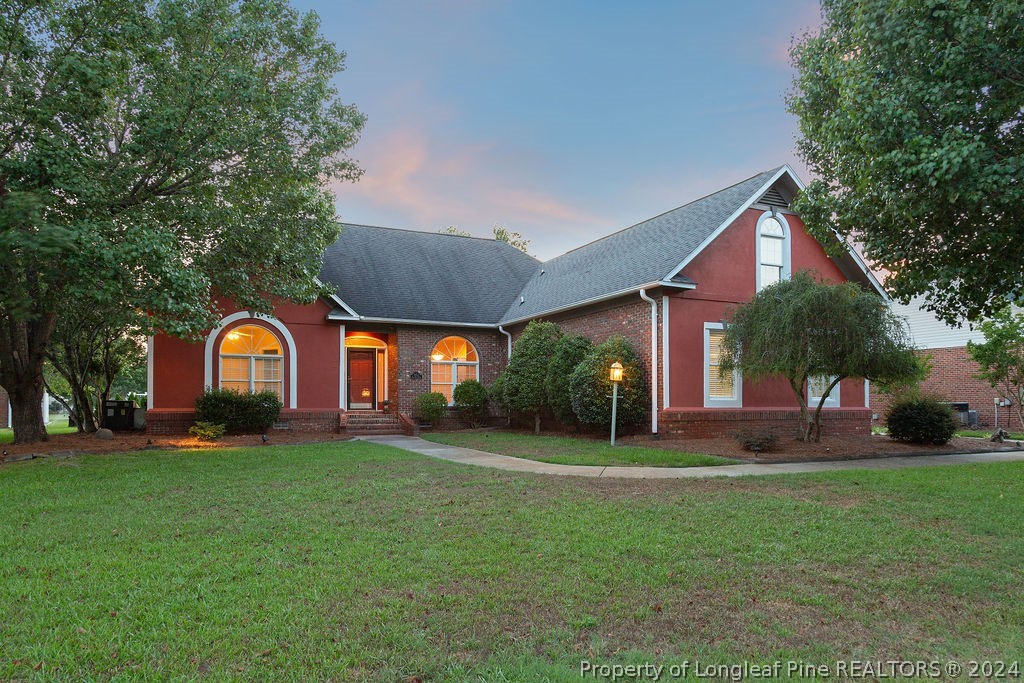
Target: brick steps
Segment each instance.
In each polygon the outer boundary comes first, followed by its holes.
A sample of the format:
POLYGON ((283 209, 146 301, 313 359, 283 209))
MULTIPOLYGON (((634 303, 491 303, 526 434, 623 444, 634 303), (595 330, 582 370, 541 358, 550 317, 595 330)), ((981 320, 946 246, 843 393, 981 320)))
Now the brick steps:
POLYGON ((403 430, 397 415, 366 411, 350 411, 346 416, 346 433, 353 436, 366 435, 381 435, 402 434, 403 430))

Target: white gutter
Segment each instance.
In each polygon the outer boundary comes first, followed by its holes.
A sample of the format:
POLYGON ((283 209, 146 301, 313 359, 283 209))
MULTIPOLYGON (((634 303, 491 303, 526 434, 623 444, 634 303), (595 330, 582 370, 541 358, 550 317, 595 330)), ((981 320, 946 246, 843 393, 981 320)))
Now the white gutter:
POLYGON ((662 280, 645 284, 638 287, 635 286, 608 294, 591 298, 566 305, 550 309, 512 320, 506 320, 502 324, 509 325, 518 323, 593 304, 617 298, 650 288, 661 287, 690 290, 697 288, 696 284, 674 282, 669 280, 662 280))
POLYGON ((358 321, 376 323, 395 323, 402 324, 476 328, 494 329, 498 326, 492 324, 426 320, 383 318, 363 316, 348 316, 328 314, 325 319, 335 321, 358 321))
POLYGON ((658 431, 658 340, 657 335, 658 313, 656 300, 648 296, 645 288, 641 288, 639 292, 640 298, 651 304, 651 328, 650 332, 651 344, 651 424, 652 434, 657 435, 658 431))
POLYGON ((498 327, 498 331, 507 337, 507 364, 510 363, 510 358, 511 360, 513 342, 511 333, 505 330, 503 326, 499 325, 498 327))

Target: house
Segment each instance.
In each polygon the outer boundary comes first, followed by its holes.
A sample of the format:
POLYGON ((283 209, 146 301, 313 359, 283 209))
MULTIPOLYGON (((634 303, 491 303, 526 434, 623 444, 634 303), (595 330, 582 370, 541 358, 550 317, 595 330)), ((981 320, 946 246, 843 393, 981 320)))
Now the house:
MULTIPOLYGON (((792 170, 784 165, 543 262, 494 240, 348 224, 324 256, 320 277, 335 293, 308 306, 282 302, 269 317, 230 308, 203 343, 190 343, 159 334, 150 339, 147 428, 154 433, 183 431, 193 422, 192 402, 207 387, 276 391, 284 404, 281 420, 298 429, 334 429, 364 411, 388 407, 408 415, 416 396, 434 390, 449 396, 457 383, 471 377, 489 385, 507 363, 514 340, 529 321, 542 318, 599 342, 617 333, 629 339, 645 361, 651 390, 650 433, 701 436, 724 435, 744 426, 794 426, 799 409, 787 383, 781 379, 754 383, 736 375, 721 380, 716 370, 724 320, 732 306, 749 300, 758 288, 806 268, 831 281, 851 280, 882 294, 881 287, 853 251, 831 258, 788 207, 802 184, 792 170)), ((831 432, 868 432, 871 414, 864 380, 847 379, 830 395, 823 422, 831 432)))
MULTIPOLYGON (((891 307, 894 313, 906 320, 914 344, 920 354, 928 359, 931 370, 921 385, 923 391, 953 403, 967 403, 969 411, 976 411, 978 425, 983 428, 995 428, 998 415, 998 427, 1016 430, 1022 428, 1014 409, 1007 406, 997 407, 995 401, 1003 397, 1001 392, 986 381, 976 378, 980 368, 972 359, 967 348, 967 342, 981 343, 985 338, 977 328, 973 329, 964 321, 960 327, 953 327, 940 320, 932 313, 924 308, 924 298, 917 298, 906 304, 892 303, 891 307)), ((884 420, 890 398, 872 389, 870 403, 876 420, 884 420)))

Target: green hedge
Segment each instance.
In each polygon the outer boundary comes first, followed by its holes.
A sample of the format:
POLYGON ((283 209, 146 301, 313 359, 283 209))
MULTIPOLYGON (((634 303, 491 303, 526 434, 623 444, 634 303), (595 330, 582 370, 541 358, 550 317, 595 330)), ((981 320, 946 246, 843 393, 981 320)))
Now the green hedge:
POLYGON ((890 438, 911 443, 940 445, 948 443, 954 436, 958 426, 957 421, 948 405, 930 397, 910 397, 897 402, 889 410, 886 422, 890 438))
POLYGON ((254 393, 241 393, 224 389, 208 389, 195 401, 196 421, 222 425, 231 433, 260 433, 270 428, 279 417, 282 405, 276 394, 269 391, 254 393))
POLYGON ((446 413, 448 405, 448 401, 444 394, 437 392, 432 392, 419 395, 414 400, 414 415, 418 418, 431 424, 436 426, 442 420, 446 413))
POLYGON ((620 336, 616 336, 595 347, 574 370, 570 378, 571 401, 573 410, 580 422, 591 427, 610 428, 612 383, 609 378, 609 370, 612 363, 618 361, 623 365, 624 369, 618 392, 617 426, 618 430, 639 424, 644 418, 650 405, 646 373, 643 363, 629 342, 620 336))
POLYGON ((461 417, 474 426, 478 426, 488 418, 488 391, 478 380, 465 380, 456 386, 453 393, 454 406, 459 410, 461 417))

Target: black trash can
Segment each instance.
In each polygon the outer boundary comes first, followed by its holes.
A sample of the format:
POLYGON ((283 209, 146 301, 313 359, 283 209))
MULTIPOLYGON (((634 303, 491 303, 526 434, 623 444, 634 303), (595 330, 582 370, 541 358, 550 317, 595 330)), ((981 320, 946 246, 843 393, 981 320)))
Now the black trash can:
POLYGON ((103 427, 116 431, 126 430, 132 430, 134 427, 134 402, 130 401, 119 401, 109 400, 104 402, 104 408, 102 422, 103 427))

